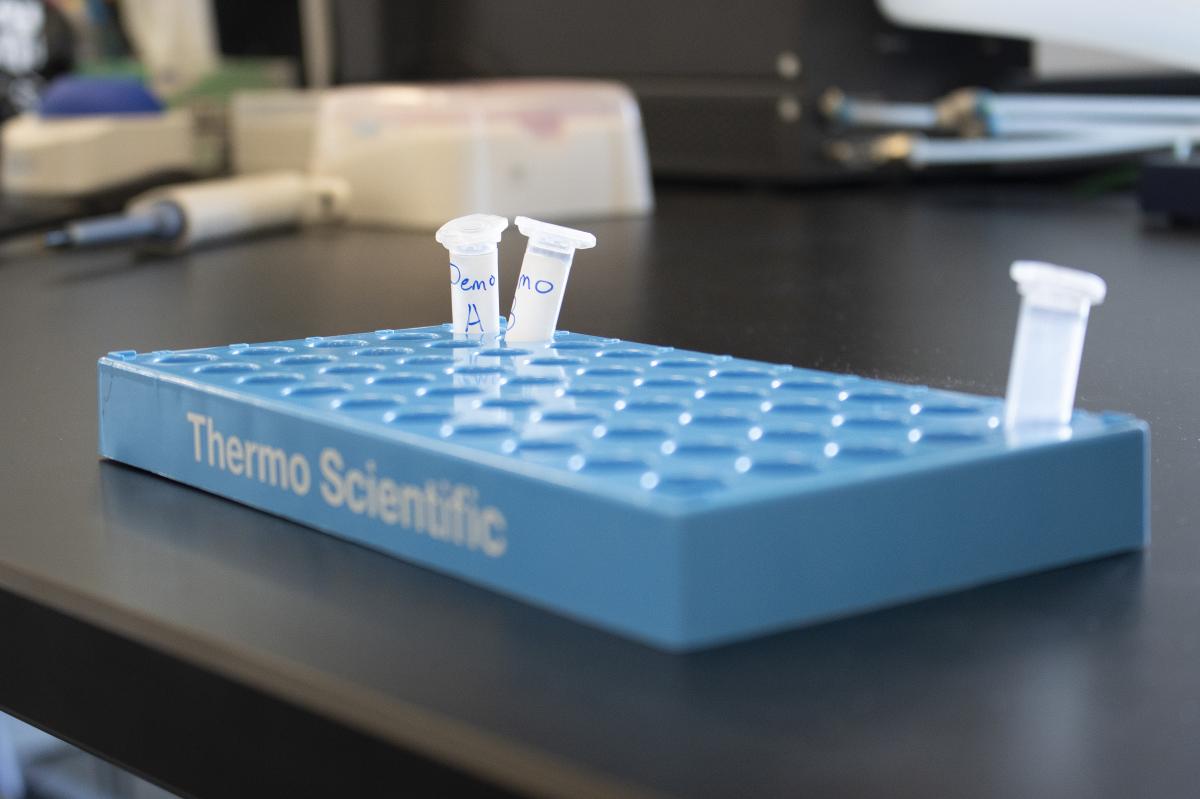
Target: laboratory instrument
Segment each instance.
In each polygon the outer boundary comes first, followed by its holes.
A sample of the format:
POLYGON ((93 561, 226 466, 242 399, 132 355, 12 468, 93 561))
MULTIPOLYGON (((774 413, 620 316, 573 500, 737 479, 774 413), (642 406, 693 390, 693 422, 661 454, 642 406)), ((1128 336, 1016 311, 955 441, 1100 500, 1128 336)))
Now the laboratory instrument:
MULTIPOLYGON (((447 84, 406 84, 334 88, 322 92, 316 104, 311 173, 344 179, 351 189, 347 212, 349 223, 435 229, 445 220, 485 208, 507 216, 520 212, 586 218, 647 214, 653 209, 653 197, 638 105, 629 90, 617 83, 577 80, 508 80, 447 84)), ((253 149, 255 125, 243 125, 238 147, 253 149)), ((260 118, 257 131, 266 132, 278 126, 260 118)), ((297 142, 302 134, 294 117, 291 123, 297 142)), ((241 104, 239 111, 245 118, 252 106, 241 104)))
MULTIPOLYGON (((1006 86, 1028 79, 1031 45, 1019 39, 950 33, 896 25, 881 14, 874 0, 758 0, 752 3, 706 3, 699 14, 692 5, 676 4, 672 13, 661 3, 623 3, 617 16, 607 0, 575 0, 570 13, 554 15, 552 39, 562 46, 547 46, 546 4, 539 0, 510 0, 504 3, 417 0, 398 12, 391 3, 368 9, 335 4, 338 70, 344 81, 459 80, 465 73, 481 77, 536 76, 618 76, 636 98, 644 123, 651 167, 656 177, 812 184, 868 180, 877 174, 868 170, 851 171, 822 157, 822 146, 828 135, 811 99, 822 89, 836 84, 849 92, 884 96, 935 97, 960 86, 1006 86)), ((442 220, 478 208, 545 218, 582 219, 577 213, 525 203, 509 206, 483 202, 462 210, 446 210, 442 220)))
POLYGON ((1200 69, 1200 54, 1194 44, 1200 36, 1200 5, 1174 0, 1143 0, 1132 6, 1127 0, 1092 0, 1086 4, 1065 2, 1039 2, 1035 0, 976 0, 967 4, 956 0, 878 0, 880 10, 895 23, 919 28, 958 31, 1070 44, 1097 50, 1146 59, 1151 62, 1191 70, 1200 69))
POLYGON ((595 247, 596 241, 594 234, 519 216, 515 220, 518 228, 528 239, 508 322, 506 340, 514 342, 535 342, 551 340, 556 329, 575 250, 595 247))
POLYGON ((960 89, 932 102, 902 102, 847 95, 838 88, 823 92, 819 102, 822 113, 834 126, 842 128, 892 128, 973 136, 994 136, 1067 129, 1094 128, 1194 127, 1200 124, 1200 98, 1185 96, 996 93, 979 89, 960 89))
POLYGON ((1009 428, 1040 428, 1050 431, 1065 429, 1071 418, 1090 308, 1103 302, 1107 287, 1102 278, 1092 273, 1034 261, 1016 261, 1009 271, 1021 294, 1021 304, 1015 338, 1005 402, 1005 425, 1009 428))
POLYGON ((478 335, 490 340, 496 338, 500 330, 498 251, 497 246, 509 222, 505 217, 487 214, 472 214, 451 220, 440 227, 435 234, 435 240, 448 250, 450 259, 450 283, 453 332, 462 335, 478 335))
POLYGON ((37 107, 39 96, 47 85, 58 77, 71 72, 83 50, 78 31, 60 4, 49 0, 6 0, 0 4, 0 88, 0 121, 37 107))
POLYGON ((1144 547, 1148 540, 1148 432, 1146 424, 1125 414, 1074 412, 1068 423, 1069 436, 1032 441, 1006 436, 1002 399, 561 331, 540 343, 466 341, 448 325, 154 353, 115 352, 99 360, 100 454, 256 507, 661 648, 679 652, 696 649, 1144 547))
POLYGON ((341 218, 346 204, 347 189, 340 180, 280 172, 181 184, 152 190, 132 200, 124 213, 74 222, 46 235, 45 244, 51 247, 81 247, 132 242, 151 251, 176 252, 212 242, 255 233, 307 224, 333 221, 341 218))
POLYGON ((862 141, 839 140, 827 144, 827 153, 834 159, 855 167, 881 166, 891 163, 902 163, 915 170, 931 168, 978 165, 1044 165, 1095 160, 1127 159, 1156 152, 1175 151, 1182 145, 1189 148, 1193 140, 1190 135, 1174 132, 1099 130, 1082 130, 1070 135, 1003 139, 965 139, 957 140, 927 137, 918 133, 894 133, 862 141))
POLYGON ((130 199, 150 189, 196 177, 192 115, 186 112, 168 112, 139 79, 64 76, 51 83, 41 95, 38 111, 7 120, 0 131, 0 147, 5 152, 0 164, 0 237, 50 229, 75 219, 120 210, 130 199))
POLYGON ((185 111, 166 111, 159 113, 118 114, 97 114, 74 116, 44 116, 28 112, 8 120, 0 131, 4 157, 0 163, 0 183, 5 194, 35 197, 74 197, 107 191, 138 182, 144 183, 158 175, 179 175, 193 171, 195 164, 192 115, 185 111))
POLYGON ((172 98, 191 88, 218 69, 220 60, 212 3, 205 0, 121 0, 121 26, 159 96, 172 98))
POLYGON ((236 91, 230 100, 229 113, 229 146, 232 169, 237 174, 278 171, 308 171, 312 159, 318 106, 322 95, 320 91, 297 89, 261 89, 236 91))
POLYGON ((899 131, 867 138, 832 140, 826 151, 834 160, 859 169, 898 161, 916 169, 984 164, 1035 165, 1135 157, 1162 151, 1189 151, 1200 138, 1200 98, 1172 97, 1000 94, 973 89, 956 91, 933 103, 896 102, 850 97, 836 90, 823 94, 821 109, 833 125, 841 130, 895 128, 899 131), (959 139, 925 134, 949 134, 964 137, 959 139))

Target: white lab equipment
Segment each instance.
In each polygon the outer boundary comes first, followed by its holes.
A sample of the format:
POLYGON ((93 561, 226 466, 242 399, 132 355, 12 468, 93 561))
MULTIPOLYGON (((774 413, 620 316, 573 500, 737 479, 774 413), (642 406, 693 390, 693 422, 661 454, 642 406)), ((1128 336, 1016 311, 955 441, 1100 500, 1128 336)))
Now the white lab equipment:
POLYGON ((316 178, 289 171, 194 182, 159 188, 133 198, 124 213, 79 221, 46 235, 46 245, 53 247, 75 247, 133 242, 154 251, 177 252, 214 241, 269 230, 340 219, 346 205, 347 189, 343 182, 333 178, 316 178))
MULTIPOLYGON (((646 214, 654 207, 649 168, 638 105, 631 90, 617 83, 583 80, 503 80, 444 85, 399 84, 384 86, 343 87, 322 91, 316 107, 311 173, 344 178, 351 187, 348 222, 433 230, 444 220, 484 208, 509 216, 518 213, 583 218, 646 214)), ((254 149, 254 137, 240 137, 241 149, 254 149)), ((294 117, 290 122, 299 141, 301 127, 294 117)), ((257 129, 268 135, 269 123, 257 129)))
POLYGON ((1056 1, 1031 0, 877 0, 880 10, 895 23, 909 27, 965 31, 1076 45, 1145 59, 1190 70, 1200 69, 1200 48, 1195 47, 1200 31, 1200 4, 1183 0, 1146 0, 1133 4, 1125 0, 1056 1))
POLYGON ((1009 376, 1005 406, 1005 426, 1010 430, 1026 428, 1054 429, 1066 425, 1071 419, 1090 306, 1102 303, 1106 294, 1106 285, 1103 279, 1092 273, 1034 261, 1013 262, 1010 273, 1022 297, 1009 376))
POLYGON ((317 112, 321 96, 321 91, 297 89, 264 89, 236 91, 231 100, 229 110, 229 144, 233 172, 240 174, 281 170, 308 171, 312 157, 317 112))
POLYGON ((207 0, 121 0, 121 24, 159 96, 170 98, 191 87, 217 69, 220 58, 212 3, 207 0))
POLYGON ((479 335, 489 340, 498 336, 500 329, 498 256, 497 246, 508 223, 506 217, 477 213, 449 220, 436 231, 435 240, 449 250, 449 261, 453 332, 457 335, 479 335))
POLYGON ((519 216, 515 219, 518 229, 529 239, 523 260, 509 319, 505 339, 510 342, 534 342, 551 340, 555 331, 575 250, 595 247, 596 241, 594 234, 519 216))
POLYGON ((45 118, 33 113, 20 115, 4 123, 2 137, 2 189, 5 194, 42 197, 71 197, 103 191, 163 174, 190 172, 196 166, 192 115, 184 110, 163 113, 111 114, 45 118))

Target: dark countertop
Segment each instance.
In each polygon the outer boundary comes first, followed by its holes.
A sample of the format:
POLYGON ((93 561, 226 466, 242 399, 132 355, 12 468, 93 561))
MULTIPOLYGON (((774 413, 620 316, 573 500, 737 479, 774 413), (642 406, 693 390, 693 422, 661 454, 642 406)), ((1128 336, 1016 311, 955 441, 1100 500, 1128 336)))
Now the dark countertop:
MULTIPOLYGON (((664 187, 655 218, 589 224, 601 243, 577 257, 561 321, 572 330, 977 392, 1002 394, 1018 306, 1007 265, 1016 257, 1048 260, 1095 270, 1109 282, 1109 300, 1093 312, 1079 389, 1081 407, 1130 411, 1152 423, 1153 545, 1146 555, 1119 557, 689 656, 662 654, 450 579, 96 456, 95 359, 107 350, 181 348, 431 324, 448 317, 443 251, 428 234, 335 230, 269 237, 158 262, 119 252, 43 254, 18 241, 0 249, 0 443, 0 622, 10 654, 0 654, 0 706, 184 792, 228 796, 320 787, 333 773, 342 785, 402 786, 418 776, 464 787, 572 795, 1114 796, 1191 794, 1200 780, 1200 421, 1200 233, 1146 228, 1128 195, 1084 195, 1068 187, 1009 184, 770 193, 664 187)), ((511 231, 502 250, 503 307, 511 295, 524 239, 511 231)))

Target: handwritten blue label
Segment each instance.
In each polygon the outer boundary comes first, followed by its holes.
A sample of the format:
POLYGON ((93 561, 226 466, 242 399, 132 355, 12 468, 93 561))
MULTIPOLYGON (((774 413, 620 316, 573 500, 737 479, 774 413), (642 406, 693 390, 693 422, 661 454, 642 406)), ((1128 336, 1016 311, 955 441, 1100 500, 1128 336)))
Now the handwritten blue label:
POLYGON ((524 274, 519 277, 518 288, 530 289, 540 294, 546 294, 554 290, 554 283, 544 279, 539 279, 532 282, 529 276, 524 274))
POLYGON ((451 262, 451 285, 456 287, 465 292, 478 291, 484 291, 496 285, 496 275, 489 275, 486 281, 462 276, 460 268, 451 262))

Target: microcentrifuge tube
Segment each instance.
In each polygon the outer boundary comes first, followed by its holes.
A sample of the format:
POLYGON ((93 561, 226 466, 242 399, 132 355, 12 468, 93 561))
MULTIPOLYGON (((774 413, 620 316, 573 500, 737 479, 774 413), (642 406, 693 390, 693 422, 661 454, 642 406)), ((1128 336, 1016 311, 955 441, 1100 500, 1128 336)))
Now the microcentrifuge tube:
POLYGON ((497 245, 509 221, 504 217, 485 214, 472 214, 448 221, 435 233, 435 239, 449 250, 453 333, 457 335, 478 335, 490 339, 498 336, 500 329, 498 257, 497 245))
POLYGON ((1012 265, 1010 273, 1022 297, 1005 401, 1005 427, 1010 428, 1060 428, 1070 423, 1090 307, 1104 301, 1107 287, 1103 279, 1093 273, 1032 261, 1017 261, 1012 265))
POLYGON ((555 330, 575 249, 592 248, 596 242, 595 236, 589 233, 518 216, 515 221, 518 228, 529 239, 523 260, 505 337, 508 342, 535 342, 552 340, 555 330))

